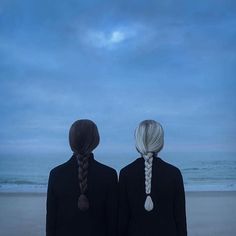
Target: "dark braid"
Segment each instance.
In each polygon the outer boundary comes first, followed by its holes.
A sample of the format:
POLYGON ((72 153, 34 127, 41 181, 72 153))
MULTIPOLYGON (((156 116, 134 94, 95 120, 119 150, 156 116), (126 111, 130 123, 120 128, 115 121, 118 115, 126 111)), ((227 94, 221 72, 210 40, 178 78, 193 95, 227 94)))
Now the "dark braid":
POLYGON ((80 210, 84 211, 88 209, 89 207, 89 202, 87 197, 86 194, 85 196, 88 185, 87 184, 88 169, 89 163, 89 155, 82 156, 82 155, 77 154, 76 157, 77 157, 78 167, 78 175, 80 190, 80 195, 78 199, 78 206, 80 210))
POLYGON ((78 199, 78 208, 83 211, 86 211, 89 207, 89 203, 87 190, 88 186, 88 176, 89 160, 92 154, 92 151, 98 146, 100 138, 96 124, 92 120, 83 119, 82 120, 78 120, 73 123, 70 129, 69 134, 69 140, 71 148, 77 160, 78 165, 78 176, 80 192, 80 195, 78 199))

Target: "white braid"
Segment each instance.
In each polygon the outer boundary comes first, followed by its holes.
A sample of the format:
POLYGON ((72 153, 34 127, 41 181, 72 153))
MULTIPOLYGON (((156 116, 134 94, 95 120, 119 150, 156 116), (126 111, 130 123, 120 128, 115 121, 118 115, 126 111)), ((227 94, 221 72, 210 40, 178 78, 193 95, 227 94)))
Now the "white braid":
POLYGON ((147 211, 151 211, 153 208, 153 203, 150 195, 151 191, 151 187, 152 173, 152 169, 153 153, 148 153, 147 155, 143 155, 144 161, 145 159, 144 165, 145 163, 145 169, 144 167, 145 173, 145 191, 147 196, 145 202, 144 207, 147 211))
POLYGON ((151 211, 154 207, 154 205, 151 196, 151 189, 152 171, 153 153, 157 154, 163 147, 164 143, 164 132, 162 127, 161 124, 153 120, 146 120, 142 122, 141 122, 135 131, 135 136, 136 146, 137 150, 141 153, 144 160, 145 182, 145 192, 147 196, 145 202, 144 207, 147 211, 151 211))
POLYGON ((152 168, 153 154, 151 153, 146 154, 148 155, 143 155, 143 157, 145 161, 145 166, 144 171, 145 169, 145 188, 146 194, 150 194, 151 192, 151 184, 152 172, 152 168))

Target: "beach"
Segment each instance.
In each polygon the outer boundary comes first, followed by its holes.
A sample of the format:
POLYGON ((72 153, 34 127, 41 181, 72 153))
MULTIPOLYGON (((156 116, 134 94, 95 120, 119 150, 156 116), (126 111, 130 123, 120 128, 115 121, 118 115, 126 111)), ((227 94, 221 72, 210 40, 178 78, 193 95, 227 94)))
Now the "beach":
POLYGON ((215 191, 213 192, 187 192, 186 195, 187 219, 188 229, 188 236, 236 236, 236 192, 231 192, 215 191))
MULTIPOLYGON (((188 236, 232 236, 236 235, 236 191, 215 191, 209 192, 205 191, 203 192, 186 192, 187 223, 188 227, 188 236)), ((0 193, 0 222, 1 236, 45 236, 46 194, 44 193, 0 193)))

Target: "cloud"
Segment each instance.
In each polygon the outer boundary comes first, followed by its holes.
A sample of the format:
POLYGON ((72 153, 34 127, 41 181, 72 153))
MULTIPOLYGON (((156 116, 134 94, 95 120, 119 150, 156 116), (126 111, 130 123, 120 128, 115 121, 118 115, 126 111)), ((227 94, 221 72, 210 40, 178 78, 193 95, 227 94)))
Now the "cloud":
POLYGON ((124 32, 116 30, 108 33, 106 33, 102 31, 92 31, 92 30, 87 33, 86 38, 87 43, 93 46, 93 47, 102 48, 112 49, 113 48, 115 44, 120 44, 124 41, 126 40, 127 36, 124 32))
POLYGON ((1 138, 0 149, 14 150, 14 144, 26 150, 31 147, 36 150, 59 146, 67 136, 68 128, 74 119, 83 117, 93 119, 101 129, 101 135, 106 151, 117 152, 123 148, 128 149, 133 140, 132 134, 137 123, 143 119, 150 118, 157 119, 164 123, 169 134, 168 144, 173 150, 184 149, 194 150, 198 149, 207 150, 213 149, 231 150, 229 143, 235 139, 235 123, 233 119, 235 115, 235 82, 234 78, 235 50, 234 35, 235 13, 230 12, 226 3, 220 6, 207 1, 203 3, 185 4, 185 8, 173 5, 168 2, 152 1, 149 5, 145 1, 135 4, 126 2, 126 7, 112 1, 97 5, 94 1, 90 4, 79 2, 75 4, 66 3, 53 5, 54 11, 43 1, 31 3, 24 1, 20 5, 8 4, 10 6, 2 12, 3 23, 0 28, 0 48, 1 52, 0 61, 1 85, 0 89, 1 123, 1 138))
POLYGON ((83 33, 85 37, 81 40, 85 43, 90 46, 97 48, 114 49, 121 45, 125 44, 128 40, 135 40, 138 34, 140 34, 140 30, 137 26, 133 25, 134 26, 118 27, 112 27, 108 30, 102 29, 101 30, 97 29, 91 29, 87 30, 83 33))
POLYGON ((122 42, 125 38, 125 36, 123 32, 119 31, 114 31, 114 33, 113 31, 109 40, 111 43, 118 43, 122 42))

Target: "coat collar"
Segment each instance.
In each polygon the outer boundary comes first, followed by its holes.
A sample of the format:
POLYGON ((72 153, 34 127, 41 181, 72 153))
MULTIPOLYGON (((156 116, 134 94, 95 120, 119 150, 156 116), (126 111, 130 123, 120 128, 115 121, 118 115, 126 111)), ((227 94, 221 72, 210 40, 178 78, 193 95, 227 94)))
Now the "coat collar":
MULTIPOLYGON (((78 164, 77 163, 77 159, 75 155, 76 154, 72 154, 71 159, 70 157, 69 162, 74 163, 78 164)), ((89 158, 89 162, 95 161, 94 160, 94 154, 92 153, 90 153, 89 158)))

